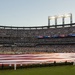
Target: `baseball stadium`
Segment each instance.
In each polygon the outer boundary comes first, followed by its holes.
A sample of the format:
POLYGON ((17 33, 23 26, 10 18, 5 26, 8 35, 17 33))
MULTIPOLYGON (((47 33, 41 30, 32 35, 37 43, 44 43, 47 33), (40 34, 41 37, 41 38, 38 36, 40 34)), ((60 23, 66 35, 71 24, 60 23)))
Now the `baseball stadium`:
POLYGON ((21 75, 51 75, 49 74, 56 75, 74 75, 75 73, 75 40, 75 23, 72 22, 72 15, 70 12, 69 14, 65 14, 57 16, 48 16, 48 25, 46 26, 41 26, 29 27, 25 27, 7 26, 0 26, 0 74, 3 75, 21 75), (66 22, 66 18, 69 18, 69 22, 68 24, 64 23, 66 22), (61 19, 61 24, 58 24, 58 19, 61 19), (51 25, 51 21, 53 20, 54 21, 54 25, 51 25))

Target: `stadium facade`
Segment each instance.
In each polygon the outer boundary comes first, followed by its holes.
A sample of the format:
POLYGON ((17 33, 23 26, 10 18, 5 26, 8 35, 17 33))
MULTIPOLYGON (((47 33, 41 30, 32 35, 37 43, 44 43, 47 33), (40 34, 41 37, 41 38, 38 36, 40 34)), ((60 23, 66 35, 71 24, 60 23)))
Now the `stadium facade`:
POLYGON ((55 25, 50 25, 50 21, 49 20, 52 18, 54 17, 51 17, 50 19, 48 16, 48 22, 49 22, 48 25, 49 26, 45 26, 31 27, 21 27, 5 26, 0 26, 0 53, 4 54, 8 53, 8 54, 12 53, 10 54, 15 54, 30 53, 35 53, 48 52, 46 53, 51 52, 49 53, 54 52, 60 53, 67 52, 75 52, 75 23, 72 23, 72 14, 70 18, 70 22, 69 24, 65 24, 64 21, 64 19, 66 17, 61 18, 63 19, 62 22, 62 24, 61 25, 57 25, 57 20, 54 18, 55 20, 55 25))

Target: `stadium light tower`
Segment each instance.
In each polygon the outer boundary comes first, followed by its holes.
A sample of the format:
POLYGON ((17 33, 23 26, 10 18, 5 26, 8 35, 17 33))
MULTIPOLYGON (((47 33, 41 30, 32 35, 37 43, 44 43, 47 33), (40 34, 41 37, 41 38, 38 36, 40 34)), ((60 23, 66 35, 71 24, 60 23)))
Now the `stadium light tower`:
POLYGON ((50 26, 50 16, 48 16, 48 26, 50 26))
POLYGON ((55 25, 57 25, 57 18, 59 17, 55 16, 55 25))
POLYGON ((67 14, 60 15, 56 16, 58 15, 54 16, 48 16, 48 26, 50 26, 50 22, 53 18, 55 21, 55 25, 56 27, 57 23, 58 18, 62 18, 62 23, 64 27, 65 22, 65 18, 69 17, 70 19, 70 24, 72 24, 72 14, 70 13, 67 14))
POLYGON ((64 26, 64 17, 65 19, 64 15, 60 15, 57 17, 62 19, 62 23, 64 26))
MULTIPOLYGON (((48 16, 48 26, 50 26, 50 21, 53 19, 56 21, 55 18, 56 20, 56 16, 48 16)), ((56 24, 57 22, 54 23, 56 24)))
POLYGON ((70 13, 66 14, 65 13, 64 18, 65 18, 69 17, 70 19, 70 24, 72 24, 72 14, 70 13))
POLYGON ((70 22, 72 25, 72 14, 70 12, 70 22))

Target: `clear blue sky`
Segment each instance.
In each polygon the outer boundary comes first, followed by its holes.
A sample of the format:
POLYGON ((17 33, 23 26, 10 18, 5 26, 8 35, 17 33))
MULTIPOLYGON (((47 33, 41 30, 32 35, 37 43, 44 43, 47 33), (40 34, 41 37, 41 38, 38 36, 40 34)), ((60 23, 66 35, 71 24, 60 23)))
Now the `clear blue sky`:
POLYGON ((47 21, 48 16, 59 15, 66 13, 72 13, 73 15, 73 22, 75 22, 74 19, 75 21, 75 0, 0 0, 0 25, 4 25, 17 26, 37 26, 42 25, 44 26, 48 24, 48 19, 47 21))

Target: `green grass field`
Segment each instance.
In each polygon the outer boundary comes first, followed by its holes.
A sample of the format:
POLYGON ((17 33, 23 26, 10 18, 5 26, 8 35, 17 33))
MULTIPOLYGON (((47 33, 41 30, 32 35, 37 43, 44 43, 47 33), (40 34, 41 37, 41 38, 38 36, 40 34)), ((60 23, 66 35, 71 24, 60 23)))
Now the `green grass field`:
POLYGON ((71 66, 56 66, 48 67, 44 67, 38 68, 40 67, 36 68, 28 68, 26 69, 27 68, 14 70, 13 69, 11 70, 0 70, 0 75, 75 75, 75 66, 71 65, 73 66, 69 65, 71 66))

